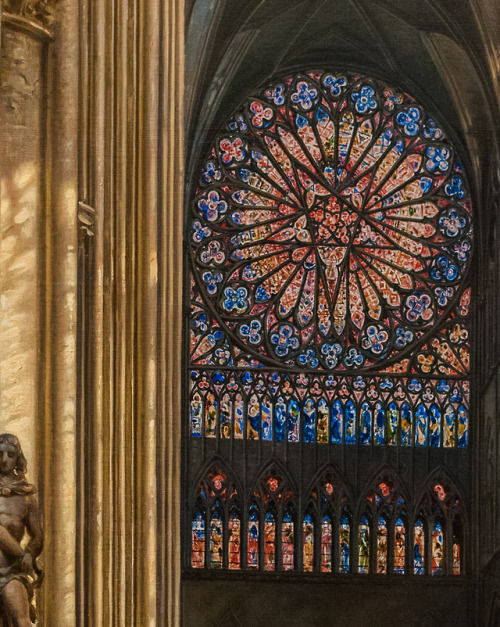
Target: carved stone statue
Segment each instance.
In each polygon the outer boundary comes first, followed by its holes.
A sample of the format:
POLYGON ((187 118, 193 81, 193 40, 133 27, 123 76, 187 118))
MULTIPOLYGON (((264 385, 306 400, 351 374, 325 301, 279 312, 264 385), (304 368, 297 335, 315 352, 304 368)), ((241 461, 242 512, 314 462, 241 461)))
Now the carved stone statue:
POLYGON ((27 462, 22 452, 19 440, 12 434, 1 434, 0 439, 0 598, 1 602, 0 611, 4 627, 30 627, 31 623, 36 621, 35 607, 32 603, 34 587, 40 583, 42 574, 36 563, 36 558, 41 552, 43 544, 41 517, 35 496, 35 487, 26 481, 27 462), (26 532, 30 538, 24 549, 22 542, 26 532))

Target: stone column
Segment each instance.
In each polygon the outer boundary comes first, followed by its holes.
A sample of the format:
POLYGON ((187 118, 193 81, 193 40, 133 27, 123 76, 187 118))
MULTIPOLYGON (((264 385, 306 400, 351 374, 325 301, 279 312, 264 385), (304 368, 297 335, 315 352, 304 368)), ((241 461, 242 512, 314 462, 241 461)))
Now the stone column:
POLYGON ((0 374, 0 416, 1 432, 12 432, 19 437, 29 464, 29 479, 38 484, 37 470, 38 466, 37 421, 41 399, 38 395, 40 307, 40 287, 39 272, 41 257, 41 233, 43 225, 44 145, 45 133, 43 100, 46 88, 46 75, 44 71, 45 44, 50 35, 39 24, 20 15, 3 12, 1 38, 0 116, 0 374))
POLYGON ((75 545, 77 537, 76 484, 77 332, 77 308, 78 148, 78 56, 79 8, 76 0, 57 0, 57 21, 54 27, 54 42, 50 44, 47 57, 48 84, 47 89, 47 134, 44 243, 42 302, 41 358, 43 365, 44 414, 39 418, 43 429, 43 483, 44 487, 45 543, 44 555, 46 575, 42 589, 43 595, 44 625, 55 627, 75 624, 75 545))
POLYGON ((75 611, 75 514, 76 321, 77 118, 78 71, 78 4, 70 0, 2 0, 1 42, 2 46, 0 98, 0 196, 0 419, 2 430, 15 433, 20 439, 29 464, 28 478, 37 485, 45 522, 45 546, 42 557, 45 579, 37 600, 41 625, 74 625, 75 611))
POLYGON ((159 531, 158 554, 158 625, 180 625, 181 528, 181 447, 182 421, 188 418, 182 412, 182 387, 181 374, 184 370, 182 361, 183 291, 184 164, 184 28, 185 0, 162 2, 162 41, 160 74, 163 78, 159 124, 160 136, 159 257, 159 346, 158 467, 158 527, 159 531))
POLYGON ((80 244, 81 265, 89 270, 79 291, 82 339, 78 361, 85 380, 79 381, 78 460, 78 546, 77 624, 107 625, 173 626, 179 624, 180 538, 180 436, 181 430, 180 381, 181 363, 183 132, 183 0, 128 0, 81 0, 80 147, 80 214, 86 230, 80 244))

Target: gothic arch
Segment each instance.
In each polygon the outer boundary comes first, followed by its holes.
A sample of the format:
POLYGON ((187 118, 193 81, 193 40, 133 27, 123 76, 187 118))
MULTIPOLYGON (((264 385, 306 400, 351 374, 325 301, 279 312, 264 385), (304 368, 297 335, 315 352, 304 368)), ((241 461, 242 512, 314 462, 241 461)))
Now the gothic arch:
POLYGON ((408 509, 412 503, 411 495, 400 472, 398 472, 395 466, 389 463, 384 463, 379 468, 374 470, 370 479, 366 481, 360 493, 357 505, 358 511, 363 508, 366 498, 370 491, 377 487, 382 482, 388 482, 391 492, 401 495, 408 509))
POLYGON ((297 553, 295 538, 299 528, 300 514, 297 501, 297 494, 289 474, 279 460, 271 459, 262 466, 253 484, 253 489, 249 496, 247 508, 248 523, 247 534, 243 545, 246 549, 247 560, 246 568, 268 571, 281 570, 292 570, 296 567, 297 553))
POLYGON ((330 460, 318 469, 314 477, 310 483, 306 494, 310 494, 318 484, 322 480, 326 479, 327 477, 332 476, 338 482, 339 492, 345 492, 352 509, 354 503, 352 483, 350 478, 343 472, 335 461, 330 460))
POLYGON ((304 564, 308 559, 310 565, 307 570, 313 570, 321 572, 349 572, 351 562, 349 555, 352 544, 352 533, 354 517, 354 506, 352 490, 349 484, 349 478, 339 470, 335 463, 329 462, 319 469, 304 496, 304 524, 308 533, 305 517, 310 516, 313 522, 313 532, 309 541, 313 540, 314 556, 306 555, 306 545, 304 545, 304 564))
POLYGON ((371 560, 372 567, 377 574, 401 574, 411 572, 409 555, 410 551, 411 521, 409 513, 411 506, 410 496, 399 473, 389 464, 385 464, 376 471, 360 496, 358 507, 359 516, 368 511, 371 515, 371 552, 373 556, 371 560))
POLYGON ((463 575, 467 569, 467 556, 470 545, 470 534, 466 511, 462 497, 454 482, 449 477, 449 473, 438 467, 430 475, 426 481, 424 490, 419 495, 414 513, 414 520, 423 516, 425 520, 425 528, 426 572, 433 574, 463 575))
POLYGON ((452 478, 451 473, 443 467, 439 466, 431 472, 424 482, 424 487, 418 492, 414 501, 416 510, 425 502, 426 497, 432 496, 434 502, 439 501, 450 510, 450 514, 454 514, 456 510, 468 521, 467 508, 463 499, 464 491, 458 480, 452 478), (438 486, 442 486, 444 490, 444 494, 435 488, 438 486))
POLYGON ((241 534, 243 506, 241 489, 239 490, 227 463, 217 455, 205 465, 199 474, 190 511, 191 540, 191 568, 234 569, 239 568, 241 561, 241 534))
POLYGON ((210 471, 214 472, 219 469, 227 474, 228 480, 232 482, 237 486, 237 490, 239 494, 242 494, 241 486, 239 484, 239 480, 228 461, 217 455, 215 455, 207 461, 201 468, 193 481, 191 488, 192 491, 196 489, 202 481, 206 479, 210 471))

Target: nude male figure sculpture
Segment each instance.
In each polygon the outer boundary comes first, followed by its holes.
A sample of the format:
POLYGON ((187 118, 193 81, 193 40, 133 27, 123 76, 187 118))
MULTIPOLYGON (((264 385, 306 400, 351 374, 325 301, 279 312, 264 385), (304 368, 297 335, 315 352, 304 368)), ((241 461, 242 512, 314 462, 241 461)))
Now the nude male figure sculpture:
POLYGON ((36 558, 41 552, 43 544, 41 518, 35 495, 35 488, 27 482, 25 476, 27 465, 18 438, 10 434, 1 434, 0 439, 0 612, 4 627, 30 627, 32 622, 36 622, 35 608, 32 604, 33 588, 41 579, 41 572, 36 563, 36 558), (30 538, 25 548, 21 545, 26 532, 30 538))

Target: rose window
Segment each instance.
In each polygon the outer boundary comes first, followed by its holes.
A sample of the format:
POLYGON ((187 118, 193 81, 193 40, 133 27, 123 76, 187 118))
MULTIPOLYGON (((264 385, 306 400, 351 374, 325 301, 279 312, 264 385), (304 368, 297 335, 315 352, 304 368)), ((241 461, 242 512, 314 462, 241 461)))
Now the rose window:
POLYGON ((466 177, 450 142, 438 123, 408 96, 369 78, 318 71, 292 76, 265 86, 256 96, 248 99, 216 138, 203 166, 192 208, 191 248, 193 320, 207 327, 204 336, 198 327, 192 342, 192 362, 218 365, 249 365, 313 370, 409 372, 443 375, 462 375, 469 369, 466 316, 468 304, 467 275, 471 245, 471 209, 466 177), (226 360, 204 358, 215 349, 226 353, 226 360))

